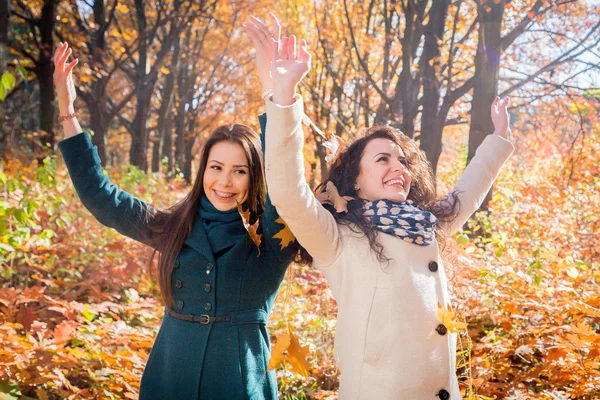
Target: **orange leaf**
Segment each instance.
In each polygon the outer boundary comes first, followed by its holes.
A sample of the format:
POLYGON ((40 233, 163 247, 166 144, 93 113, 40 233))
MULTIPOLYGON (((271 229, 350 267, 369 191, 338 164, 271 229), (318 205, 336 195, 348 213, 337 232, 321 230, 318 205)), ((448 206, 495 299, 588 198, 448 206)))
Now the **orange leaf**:
POLYGON ((269 362, 268 369, 273 369, 285 361, 290 365, 290 370, 306 377, 308 376, 310 366, 306 359, 308 355, 308 346, 302 347, 293 332, 288 329, 287 331, 277 336, 277 341, 273 348, 271 358, 269 362))
POLYGON ((66 343, 71 339, 77 328, 77 323, 74 321, 65 321, 55 327, 53 334, 55 343, 60 344, 66 343))
POLYGON ((276 337, 276 342, 272 349, 271 356, 268 366, 268 370, 274 369, 284 361, 286 356, 284 354, 290 346, 291 342, 291 338, 287 330, 276 337))
POLYGON ((281 240, 281 248, 282 250, 288 246, 291 243, 295 241, 295 237, 284 220, 280 217, 275 221, 275 222, 285 226, 276 234, 273 237, 281 240))
POLYGON ((258 234, 257 231, 259 226, 260 218, 254 224, 250 224, 250 210, 243 211, 242 207, 240 203, 236 201, 238 211, 242 218, 245 229, 248 231, 250 237, 255 244, 258 249, 260 255, 260 249, 259 247, 261 243, 262 238, 262 234, 258 234))
POLYGON ((438 305, 437 315, 442 324, 452 333, 458 333, 459 331, 467 328, 468 324, 463 322, 459 322, 455 320, 456 316, 454 311, 449 308, 447 309, 443 307, 439 302, 438 305))

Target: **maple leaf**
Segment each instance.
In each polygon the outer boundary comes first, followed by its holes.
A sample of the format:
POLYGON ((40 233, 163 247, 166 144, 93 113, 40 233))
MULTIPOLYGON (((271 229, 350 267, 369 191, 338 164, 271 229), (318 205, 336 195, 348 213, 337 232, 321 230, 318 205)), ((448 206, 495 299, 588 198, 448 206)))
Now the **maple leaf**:
POLYGON ((284 361, 286 356, 284 354, 290 346, 291 342, 291 338, 287 330, 277 336, 275 345, 273 346, 268 366, 268 370, 274 369, 284 361))
POLYGON ((455 320, 456 316, 455 312, 450 309, 451 308, 445 309, 438 301, 438 306, 437 315, 442 324, 447 328, 449 332, 454 333, 458 333, 459 331, 467 328, 468 324, 463 322, 459 322, 455 320))
POLYGON ((339 154, 343 151, 346 146, 347 142, 340 137, 334 134, 327 132, 327 140, 321 143, 330 153, 325 158, 326 163, 330 164, 337 160, 338 160, 339 154))
POLYGON ((306 358, 309 354, 308 350, 308 346, 302 347, 298 339, 290 329, 277 336, 277 341, 273 348, 271 358, 269 362, 268 369, 274 369, 283 362, 288 362, 291 371, 298 373, 305 377, 308 376, 310 366, 306 358))
POLYGON ((324 192, 320 193, 316 196, 319 201, 323 204, 328 204, 333 205, 337 213, 346 212, 348 211, 347 206, 348 201, 355 199, 350 196, 340 196, 338 191, 334 183, 330 181, 328 181, 324 192))
POLYGON ((296 240, 295 237, 283 219, 280 216, 275 222, 285 226, 276 234, 272 237, 282 240, 280 245, 282 250, 288 246, 288 245, 296 240))
POLYGON ((257 231, 259 226, 260 218, 254 224, 250 225, 250 213, 249 209, 244 211, 240 203, 236 201, 238 211, 242 218, 245 229, 248 231, 250 237, 255 244, 258 249, 258 253, 260 256, 260 246, 262 239, 262 234, 258 234, 257 231))

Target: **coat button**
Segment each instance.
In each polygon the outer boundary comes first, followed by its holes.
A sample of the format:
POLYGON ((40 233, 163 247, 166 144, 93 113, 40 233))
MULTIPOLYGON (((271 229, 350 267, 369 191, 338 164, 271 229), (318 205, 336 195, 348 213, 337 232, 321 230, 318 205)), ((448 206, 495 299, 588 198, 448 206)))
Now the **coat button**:
POLYGON ((444 324, 439 324, 436 329, 436 330, 438 334, 443 336, 444 335, 447 333, 447 329, 444 324))
POLYGON ((173 267, 175 268, 173 269, 175 269, 179 268, 180 264, 180 262, 181 261, 177 260, 176 261, 173 267))
POLYGON ((183 301, 182 300, 178 300, 177 302, 177 306, 179 309, 183 309, 184 305, 183 301))
POLYGON ((212 307, 211 303, 207 302, 204 304, 204 308, 206 311, 210 311, 212 308, 212 307))
POLYGON ((450 399, 450 395, 448 391, 444 389, 443 389, 439 391, 437 395, 440 399, 441 400, 448 400, 450 399))
POLYGON ((211 290, 211 285, 207 283, 208 284, 204 284, 204 288, 205 292, 210 292, 211 290))
POLYGON ((175 285, 177 288, 181 288, 182 286, 182 282, 181 280, 177 280, 175 281, 175 285))
POLYGON ((206 267, 206 274, 209 275, 213 269, 214 267, 212 263, 208 263, 206 267))
POLYGON ((438 263, 435 261, 431 261, 428 266, 429 270, 432 272, 437 272, 438 270, 438 263))

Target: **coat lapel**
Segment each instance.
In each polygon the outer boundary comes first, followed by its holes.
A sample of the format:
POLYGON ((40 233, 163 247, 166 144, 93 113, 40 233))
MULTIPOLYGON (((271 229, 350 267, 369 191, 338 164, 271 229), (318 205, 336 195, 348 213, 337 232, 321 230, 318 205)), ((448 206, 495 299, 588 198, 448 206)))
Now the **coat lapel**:
POLYGON ((184 243, 191 247, 214 264, 215 262, 213 253, 209 243, 208 238, 203 226, 201 218, 197 217, 194 222, 191 233, 185 241, 184 243))

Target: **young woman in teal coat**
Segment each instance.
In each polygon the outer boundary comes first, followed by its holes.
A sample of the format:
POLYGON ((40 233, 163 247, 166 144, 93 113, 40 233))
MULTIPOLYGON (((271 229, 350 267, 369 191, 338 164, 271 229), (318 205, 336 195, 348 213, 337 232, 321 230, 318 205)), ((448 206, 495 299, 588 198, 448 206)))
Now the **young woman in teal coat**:
MULTIPOLYGON (((159 284, 166 308, 164 319, 148 360, 141 382, 140 399, 277 399, 277 385, 274 371, 266 371, 270 354, 270 344, 266 323, 285 272, 297 249, 294 245, 282 246, 281 240, 274 237, 285 227, 268 199, 264 175, 261 139, 250 127, 238 124, 222 126, 216 129, 203 147, 199 171, 190 193, 179 203, 165 211, 157 210, 115 186, 103 172, 96 148, 79 125, 74 107, 75 93, 72 71, 78 61, 66 62, 72 52, 67 43, 61 43, 54 56, 55 70, 54 79, 66 138, 59 145, 75 188, 83 204, 99 222, 152 247, 159 253, 159 284), (237 210, 237 201, 259 221, 262 242, 259 248, 252 241, 237 210)), ((266 120, 260 116, 261 130, 265 128, 266 120)))

